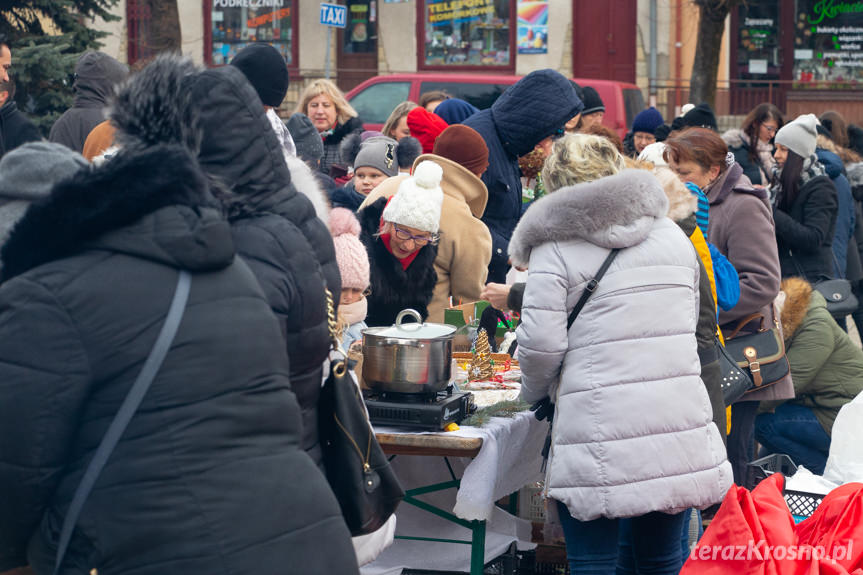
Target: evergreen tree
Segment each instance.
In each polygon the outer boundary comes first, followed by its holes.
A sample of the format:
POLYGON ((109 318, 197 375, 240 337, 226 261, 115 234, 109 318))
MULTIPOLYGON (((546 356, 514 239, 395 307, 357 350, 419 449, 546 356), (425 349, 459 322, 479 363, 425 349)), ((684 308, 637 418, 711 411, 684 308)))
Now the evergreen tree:
POLYGON ((16 102, 46 136, 54 121, 73 103, 72 76, 77 59, 86 49, 98 49, 101 45, 98 39, 106 34, 86 27, 97 17, 109 21, 119 19, 108 12, 119 0, 2 0, 3 8, 0 12, 0 35, 5 36, 11 47, 13 60, 11 73, 16 85, 16 102))

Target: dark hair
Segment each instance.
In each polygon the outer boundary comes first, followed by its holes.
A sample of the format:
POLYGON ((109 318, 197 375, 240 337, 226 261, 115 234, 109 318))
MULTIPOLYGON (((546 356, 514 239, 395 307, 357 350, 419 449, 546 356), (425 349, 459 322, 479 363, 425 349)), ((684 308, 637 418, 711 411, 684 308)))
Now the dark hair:
POLYGON ((662 156, 667 161, 672 161, 676 163, 691 161, 701 166, 704 170, 708 170, 712 167, 718 165, 722 174, 727 168, 726 158, 728 153, 727 143, 714 131, 707 128, 688 128, 680 131, 672 132, 664 142, 666 146, 662 156))
POLYGON ((11 46, 10 42, 8 38, 5 34, 1 33, 0 34, 0 47, 4 46, 11 51, 11 46))
POLYGON ((418 102, 419 106, 425 108, 430 102, 437 101, 442 101, 450 98, 449 94, 442 90, 434 90, 421 94, 418 102))
POLYGON ((777 130, 783 127, 784 123, 783 116, 779 108, 770 103, 762 103, 755 107, 745 118, 742 125, 742 129, 748 138, 750 143, 748 154, 750 160, 754 163, 758 164, 757 145, 759 138, 759 131, 762 124, 771 118, 777 122, 777 130))
POLYGON ((843 116, 839 113, 835 111, 829 111, 822 114, 819 119, 821 123, 830 133, 831 138, 838 147, 847 148, 849 144, 849 140, 847 130, 847 124, 843 116))
POLYGON ((15 95, 15 85, 14 81, 10 75, 8 82, 0 82, 0 92, 8 92, 8 96, 7 101, 13 100, 15 95))
POLYGON ((800 176, 803 170, 804 159, 799 155, 788 149, 787 158, 777 178, 782 190, 778 207, 788 213, 796 200, 799 192, 800 176))

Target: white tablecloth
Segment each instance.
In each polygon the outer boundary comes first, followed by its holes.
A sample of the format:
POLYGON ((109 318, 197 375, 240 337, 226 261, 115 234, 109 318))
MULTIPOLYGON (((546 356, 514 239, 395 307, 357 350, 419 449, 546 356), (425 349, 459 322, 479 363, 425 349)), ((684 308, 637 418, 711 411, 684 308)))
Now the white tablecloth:
MULTIPOLYGON (((503 552, 515 540, 521 548, 530 548, 530 523, 507 513, 495 506, 496 501, 518 490, 526 484, 540 479, 541 451, 547 431, 547 423, 537 421, 531 412, 522 412, 511 418, 493 418, 482 427, 465 427, 447 434, 468 437, 481 437, 484 444, 475 459, 450 457, 450 462, 457 477, 461 477, 461 489, 427 494, 419 498, 467 520, 487 520, 486 549, 485 561, 489 561, 503 552)), ((364 575, 378 575, 398 573, 405 568, 469 572, 470 545, 398 540, 377 559, 361 570, 364 575)), ((397 513, 397 535, 469 540, 471 531, 403 502, 397 513)), ((393 467, 405 489, 443 482, 452 479, 441 456, 398 456, 393 461, 393 467)), ((376 431, 390 433, 411 433, 407 429, 376 426, 376 431)))

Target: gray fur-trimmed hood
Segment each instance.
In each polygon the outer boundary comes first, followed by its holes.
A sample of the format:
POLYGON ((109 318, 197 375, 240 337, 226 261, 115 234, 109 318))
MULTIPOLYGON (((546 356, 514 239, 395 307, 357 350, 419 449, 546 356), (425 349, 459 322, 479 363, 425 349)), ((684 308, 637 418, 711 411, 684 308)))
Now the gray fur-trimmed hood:
POLYGON ((514 231, 509 244, 509 254, 514 265, 527 266, 533 248, 552 241, 565 241, 581 239, 605 248, 626 248, 637 244, 646 239, 652 228, 656 219, 665 217, 669 206, 667 198, 655 175, 643 170, 631 169, 596 181, 560 189, 536 201, 524 215, 514 231))
POLYGON ((729 148, 739 148, 744 146, 749 147, 749 138, 742 129, 736 128, 727 131, 720 136, 729 148))
POLYGON ((863 186, 863 162, 859 162, 847 166, 847 178, 849 182, 852 187, 863 186))

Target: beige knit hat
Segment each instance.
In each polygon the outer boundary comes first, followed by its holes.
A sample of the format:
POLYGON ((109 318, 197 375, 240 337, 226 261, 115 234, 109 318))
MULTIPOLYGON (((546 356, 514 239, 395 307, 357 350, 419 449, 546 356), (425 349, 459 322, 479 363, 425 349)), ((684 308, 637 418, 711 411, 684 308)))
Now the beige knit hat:
POLYGON ((423 161, 415 169, 413 175, 400 183, 397 194, 391 199, 383 212, 383 221, 395 223, 416 229, 438 234, 443 200, 443 192, 440 186, 443 173, 441 166, 432 161, 423 161))

